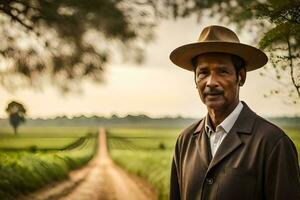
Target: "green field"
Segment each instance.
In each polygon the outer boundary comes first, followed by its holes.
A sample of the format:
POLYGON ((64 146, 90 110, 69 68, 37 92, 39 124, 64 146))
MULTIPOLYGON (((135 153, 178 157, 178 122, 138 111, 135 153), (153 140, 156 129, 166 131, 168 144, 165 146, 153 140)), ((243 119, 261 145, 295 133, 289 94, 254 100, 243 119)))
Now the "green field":
MULTIPOLYGON (((169 199, 169 187, 170 171, 173 151, 177 136, 181 131, 181 129, 127 129, 121 129, 110 129, 108 133, 110 153, 114 161, 131 173, 139 176, 150 182, 156 189, 158 193, 158 200, 165 200, 169 199)), ((300 153, 300 129, 285 128, 286 132, 294 142, 298 151, 298 156, 300 153)))
MULTIPOLYGON (((287 133, 294 143, 297 149, 298 153, 298 157, 300 157, 299 154, 300 156, 300 127, 299 129, 293 128, 286 128, 284 129, 286 133, 287 133)), ((300 160, 299 161, 300 163, 300 160)))
MULTIPOLYGON (((41 128, 21 128, 19 134, 14 136, 10 128, 0 128, 0 200, 13 199, 19 195, 33 191, 47 184, 52 181, 59 180, 67 177, 70 170, 77 168, 87 163, 94 155, 97 143, 96 135, 97 129, 81 128, 68 128, 45 127, 41 128)), ((174 146, 178 135, 182 129, 174 128, 112 128, 107 131, 108 135, 108 144, 111 156, 115 162, 131 173, 139 176, 150 182, 156 189, 160 200, 168 199, 169 188, 170 170, 174 146)), ((300 151, 300 129, 290 128, 284 129, 295 143, 299 155, 300 151)))
POLYGON ((116 128, 108 130, 108 140, 111 157, 116 163, 124 168, 131 173, 140 176, 148 181, 156 188, 159 199, 168 199, 170 171, 169 171, 171 164, 174 146, 177 136, 180 132, 180 129, 169 129, 165 128, 151 129, 127 129, 116 128))
POLYGON ((53 181, 67 178, 69 171, 79 167, 87 163, 93 156, 96 150, 97 144, 97 139, 96 130, 68 128, 33 128, 22 129, 18 135, 14 136, 10 130, 1 128, 0 131, 0 200, 15 199, 16 196, 33 191, 53 181))
MULTIPOLYGON (((97 129, 96 128, 78 127, 33 127, 35 128, 27 127, 21 127, 18 132, 17 137, 30 137, 49 138, 53 137, 57 138, 72 137, 79 137, 84 135, 90 132, 90 133, 94 133, 97 129)), ((12 128, 6 127, 4 128, 0 128, 0 137, 9 137, 14 136, 12 128)))

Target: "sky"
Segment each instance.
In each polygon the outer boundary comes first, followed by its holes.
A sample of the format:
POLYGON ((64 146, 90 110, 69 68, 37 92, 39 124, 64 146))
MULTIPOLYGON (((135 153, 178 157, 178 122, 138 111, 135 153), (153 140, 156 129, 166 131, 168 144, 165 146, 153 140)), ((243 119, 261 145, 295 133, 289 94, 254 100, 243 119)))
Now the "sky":
MULTIPOLYGON (((142 65, 138 66, 134 64, 126 63, 121 63, 109 64, 106 68, 105 79, 105 83, 101 85, 87 82, 82 84, 83 94, 76 93, 63 95, 50 85, 46 86, 43 91, 38 91, 30 89, 21 89, 14 93, 10 93, 0 87, 1 100, 0 103, 0 117, 6 117, 5 109, 8 103, 12 100, 16 100, 24 104, 28 111, 27 115, 32 118, 36 118, 40 117, 45 118, 65 115, 70 117, 74 116, 83 115, 89 116, 96 115, 110 117, 113 113, 123 117, 129 114, 146 114, 152 117, 171 116, 178 116, 200 118, 206 114, 206 107, 202 104, 195 86, 192 72, 187 71, 175 66, 169 59, 169 55, 171 51, 179 46, 196 41, 201 31, 204 27, 212 24, 219 25, 225 25, 211 19, 204 20, 200 23, 192 18, 188 19, 173 21, 163 21, 155 30, 156 39, 148 44, 145 50, 146 54, 146 60, 142 65)), ((275 96, 264 99, 264 94, 274 87, 275 82, 269 78, 260 76, 259 72, 264 70, 260 69, 247 73, 247 79, 245 85, 241 88, 240 95, 240 100, 245 101, 256 113, 265 117, 286 116, 300 116, 300 105, 286 105, 281 98, 275 96)), ((252 36, 246 32, 239 33, 241 43, 248 43, 252 36)), ((229 27, 235 30, 234 26, 229 27)))

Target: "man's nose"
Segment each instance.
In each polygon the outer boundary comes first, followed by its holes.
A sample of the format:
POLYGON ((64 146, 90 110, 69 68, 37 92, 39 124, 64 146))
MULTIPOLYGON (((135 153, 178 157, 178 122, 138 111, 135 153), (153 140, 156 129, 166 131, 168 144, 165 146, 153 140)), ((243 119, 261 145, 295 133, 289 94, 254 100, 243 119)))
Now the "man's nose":
POLYGON ((213 87, 217 87, 218 85, 217 77, 213 74, 212 74, 208 77, 207 81, 206 86, 212 88, 213 87))

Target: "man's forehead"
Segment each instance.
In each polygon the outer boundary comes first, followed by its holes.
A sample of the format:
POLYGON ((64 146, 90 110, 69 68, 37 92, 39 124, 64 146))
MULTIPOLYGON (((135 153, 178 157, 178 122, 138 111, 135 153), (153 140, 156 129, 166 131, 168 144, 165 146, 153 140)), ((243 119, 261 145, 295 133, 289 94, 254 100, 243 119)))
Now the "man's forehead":
POLYGON ((195 59, 195 63, 197 67, 200 66, 206 66, 210 64, 218 64, 231 65, 233 66, 232 56, 230 54, 218 53, 206 53, 208 54, 204 54, 198 55, 195 59))

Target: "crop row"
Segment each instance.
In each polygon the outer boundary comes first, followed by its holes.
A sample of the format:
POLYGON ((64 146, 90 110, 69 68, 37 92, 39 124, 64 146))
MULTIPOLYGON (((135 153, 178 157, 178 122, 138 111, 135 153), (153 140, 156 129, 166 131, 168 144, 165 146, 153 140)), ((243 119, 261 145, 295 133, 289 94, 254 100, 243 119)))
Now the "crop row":
POLYGON ((156 188, 158 197, 159 200, 165 200, 169 199, 169 189, 170 171, 172 156, 172 151, 163 151, 159 150, 145 151, 141 150, 137 151, 125 150, 118 150, 114 149, 116 150, 111 150, 110 154, 115 163, 127 170, 129 173, 134 174, 146 180, 156 188))
POLYGON ((119 165, 132 174, 134 174, 146 180, 153 185, 157 192, 158 200, 165 200, 169 199, 169 187, 171 163, 174 147, 179 130, 177 129, 122 129, 113 129, 109 130, 108 139, 110 154, 115 163, 119 165))
POLYGON ((97 145, 97 141, 96 137, 86 137, 84 141, 80 140, 80 144, 73 146, 69 149, 57 151, 41 151, 37 150, 36 152, 25 151, 0 151, 0 200, 14 199, 16 196, 30 192, 42 187, 50 182, 67 178, 69 171, 85 164, 92 158, 95 153, 97 145))

